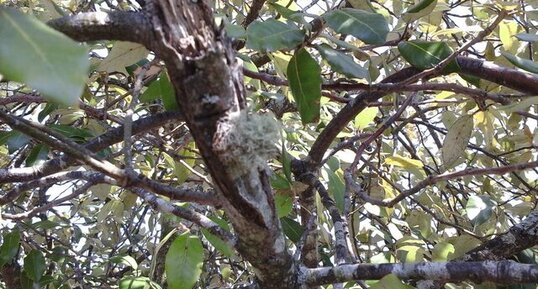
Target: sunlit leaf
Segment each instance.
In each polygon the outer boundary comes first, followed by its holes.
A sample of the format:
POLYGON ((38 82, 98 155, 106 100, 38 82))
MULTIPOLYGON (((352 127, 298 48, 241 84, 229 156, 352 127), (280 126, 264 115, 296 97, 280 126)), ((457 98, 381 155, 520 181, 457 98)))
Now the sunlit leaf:
POLYGON ((293 24, 289 24, 272 19, 270 19, 263 22, 259 21, 256 21, 249 25, 247 29, 247 40, 246 44, 247 48, 264 51, 274 51, 284 49, 292 49, 299 45, 304 39, 305 35, 303 31, 293 24))
POLYGON ((386 40, 389 30, 387 22, 381 14, 373 13, 351 8, 344 8, 329 12, 323 16, 327 22, 328 26, 335 30, 337 33, 350 34, 368 44, 383 44, 386 40))
POLYGON ((472 133, 474 125, 473 124, 473 115, 466 115, 461 117, 450 127, 446 136, 443 143, 442 151, 442 155, 443 165, 446 170, 450 169, 456 164, 459 159, 465 155, 465 150, 472 133))
POLYGON ((191 289, 198 280, 201 273, 204 256, 204 251, 201 241, 195 236, 191 235, 187 232, 177 237, 173 242, 166 255, 165 265, 168 287, 172 289, 191 289))
POLYGON ((405 168, 406 169, 419 168, 423 168, 423 163, 419 160, 417 160, 397 155, 395 155, 385 158, 385 164, 389 165, 393 165, 399 167, 405 168))
POLYGON ((321 70, 319 64, 310 55, 306 49, 302 48, 295 53, 288 64, 287 73, 290 87, 302 120, 303 124, 319 121, 320 109, 321 87, 321 78, 320 74, 321 70))
POLYGON ((160 289, 161 287, 150 279, 151 278, 145 277, 123 277, 119 282, 119 289, 160 289))
POLYGON ((10 8, 0 7, 0 38, 8 41, 3 41, 0 47, 0 73, 7 79, 27 84, 42 93, 47 99, 67 105, 72 105, 77 103, 85 84, 89 67, 88 52, 87 48, 73 41, 64 35, 56 31, 34 18, 10 8))
POLYGON ((436 0, 421 0, 407 10, 405 12, 402 16, 403 19, 408 22, 416 20, 422 17, 430 14, 434 10, 436 6, 438 1, 436 0))
POLYGON ((143 45, 137 43, 117 41, 114 45, 109 53, 105 59, 103 59, 99 66, 95 70, 108 72, 110 73, 115 72, 121 72, 127 75, 126 67, 136 63, 147 56, 149 52, 143 45))
POLYGON ((357 129, 364 129, 371 125, 372 124, 379 111, 379 107, 367 107, 356 116, 354 120, 354 124, 357 129))
POLYGON ((374 284, 373 284, 368 288, 375 289, 411 289, 415 287, 408 285, 407 285, 400 280, 396 275, 392 274, 388 274, 374 284))
POLYGON ((493 209, 496 205, 489 196, 485 195, 481 196, 473 195, 468 198, 467 203, 465 209, 467 216, 473 225, 477 226, 482 224, 486 222, 491 216, 493 212, 493 209))

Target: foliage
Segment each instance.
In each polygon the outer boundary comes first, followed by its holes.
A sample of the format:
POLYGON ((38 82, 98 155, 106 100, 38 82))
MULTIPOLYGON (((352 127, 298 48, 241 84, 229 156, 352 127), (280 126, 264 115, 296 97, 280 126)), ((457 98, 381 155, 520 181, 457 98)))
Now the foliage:
MULTIPOLYGON (((213 148, 234 180, 248 173, 271 171, 271 179, 262 182, 272 187, 272 212, 263 212, 262 217, 277 215, 287 251, 301 250, 310 231, 307 212, 315 216, 315 265, 330 266, 346 263, 337 249, 339 222, 347 223, 350 256, 364 263, 388 263, 455 260, 518 223, 536 209, 538 185, 538 132, 537 63, 538 1, 458 1, 442 0, 402 1, 265 1, 251 20, 256 1, 231 1, 213 1, 215 20, 230 37, 237 57, 243 62, 247 109, 237 115, 226 135, 213 148), (296 160, 317 162, 316 181, 309 183, 291 168, 296 160), (381 82, 385 78, 405 72, 408 66, 427 74, 416 85, 412 78, 381 82), (489 61, 477 71, 463 65, 466 56, 489 61), (309 186, 316 189, 309 206, 305 203, 309 186), (476 41, 464 51, 458 51, 468 41, 476 41), (502 77, 487 76, 486 68, 502 77)), ((190 131, 193 124, 184 122, 185 104, 177 101, 173 86, 179 74, 143 44, 121 41, 128 37, 77 43, 43 23, 62 14, 116 11, 139 11, 144 8, 134 1, 0 1, 0 56, 0 202, 1 208, 0 287, 9 285, 5 269, 19 267, 21 287, 72 288, 79 286, 133 288, 199 288, 222 288, 251 282, 258 271, 235 248, 239 231, 231 226, 233 216, 222 204, 211 206, 212 198, 227 196, 216 171, 211 170, 190 131), (19 116, 17 124, 8 122, 8 116, 19 116)), ((391 274, 360 284, 374 288, 410 288, 415 284, 391 274)), ((512 258, 526 248, 527 263, 537 263, 535 242, 501 259, 512 258)), ((254 193, 245 203, 254 207, 263 202, 254 193)), ((456 286, 486 288, 469 280, 456 286)), ((360 288, 356 281, 346 280, 345 288, 360 288)), ((215 102, 210 94, 199 101, 215 102)), ((249 189, 253 182, 241 184, 249 189)))

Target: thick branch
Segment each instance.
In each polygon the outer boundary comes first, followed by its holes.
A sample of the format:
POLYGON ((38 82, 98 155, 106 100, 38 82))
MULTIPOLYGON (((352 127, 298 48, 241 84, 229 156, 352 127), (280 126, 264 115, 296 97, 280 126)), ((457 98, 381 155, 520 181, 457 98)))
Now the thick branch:
POLYGON ((477 283, 488 281, 505 284, 538 283, 538 265, 522 264, 510 261, 485 261, 483 262, 463 262, 429 263, 384 264, 358 264, 310 269, 303 269, 304 278, 306 285, 320 285, 338 283, 355 280, 378 280, 389 274, 393 274, 402 279, 406 280, 410 279, 437 280, 447 282, 452 282, 471 281, 477 283))
POLYGON ((82 13, 71 16, 67 16, 49 21, 48 25, 77 41, 117 40, 134 42, 142 44, 151 50, 154 42, 154 36, 151 24, 143 13, 130 11, 114 11, 112 12, 94 12, 82 13))

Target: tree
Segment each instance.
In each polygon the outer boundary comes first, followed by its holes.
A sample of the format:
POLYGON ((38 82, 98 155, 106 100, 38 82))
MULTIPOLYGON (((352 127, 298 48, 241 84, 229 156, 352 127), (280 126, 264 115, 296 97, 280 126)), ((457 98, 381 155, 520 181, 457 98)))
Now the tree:
POLYGON ((390 288, 459 286, 494 287, 502 283, 518 288, 535 288, 538 281, 536 246, 538 239, 536 204, 537 174, 538 67, 535 61, 537 1, 363 1, 167 1, 161 0, 76 2, 39 1, 4 2, 0 10, 0 72, 3 76, 0 117, 0 198, 3 236, 0 251, 0 271, 4 288, 89 288, 93 287, 146 288, 321 288, 390 288))

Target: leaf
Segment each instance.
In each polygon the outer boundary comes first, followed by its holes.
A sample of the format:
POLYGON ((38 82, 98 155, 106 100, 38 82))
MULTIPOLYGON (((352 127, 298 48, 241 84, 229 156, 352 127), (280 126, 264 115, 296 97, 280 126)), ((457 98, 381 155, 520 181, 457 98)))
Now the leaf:
MULTIPOLYGON (((225 242, 215 235, 209 232, 209 230, 202 228, 201 231, 204 236, 219 252, 228 257, 231 257, 235 255, 235 253, 232 247, 231 247, 225 242)), ((214 222, 218 224, 219 226, 220 227, 226 231, 230 231, 230 229, 226 221, 216 216, 210 216, 209 218, 214 222)))
POLYGON ((519 57, 507 52, 501 52, 502 55, 511 63, 516 66, 524 70, 534 73, 538 74, 538 64, 534 61, 522 58, 519 57))
POLYGON ((499 25, 499 37, 503 46, 504 50, 512 52, 516 51, 519 45, 518 44, 517 46, 518 42, 515 38, 514 40, 514 35, 516 34, 518 29, 518 25, 516 22, 512 22, 502 21, 499 25))
POLYGON ((328 62, 332 69, 349 77, 354 78, 365 79, 369 78, 369 73, 367 69, 356 63, 352 57, 348 55, 333 49, 327 44, 316 45, 316 48, 320 53, 323 58, 328 62))
POLYGON ((522 41, 533 42, 538 42, 538 35, 534 34, 523 33, 519 33, 515 35, 516 37, 517 38, 522 41))
POLYGON ((328 183, 328 187, 329 191, 332 195, 335 202, 336 207, 342 212, 344 211, 344 204, 345 186, 343 178, 343 175, 341 170, 336 171, 336 172, 329 169, 326 170, 329 179, 328 183))
POLYGON ((318 64, 310 55, 306 49, 300 48, 291 59, 288 65, 287 72, 290 88, 300 114, 303 125, 305 124, 319 121, 320 111, 321 85, 321 70, 318 64))
POLYGON ((46 270, 46 266, 45 259, 40 251, 33 249, 24 259, 24 270, 28 278, 36 282, 40 280, 46 270))
POLYGON ((203 247, 201 242, 197 236, 190 235, 188 232, 177 237, 171 245, 166 255, 165 263, 165 267, 167 278, 167 282, 170 289, 191 289, 197 281, 202 271, 202 267, 204 256, 203 247))
POLYGON ((50 127, 50 128, 75 141, 76 142, 83 142, 95 136, 93 132, 87 129, 73 127, 68 125, 52 124, 47 126, 50 127))
POLYGON ((402 16, 403 19, 407 22, 413 21, 430 14, 434 10, 436 6, 438 1, 436 0, 422 0, 417 3, 408 9, 402 16))
POLYGON ((519 111, 527 111, 528 108, 533 105, 538 104, 538 96, 532 96, 534 97, 529 97, 519 101, 506 105, 499 107, 499 109, 504 111, 509 114, 519 111))
POLYGON ((291 195, 290 194, 282 193, 276 193, 274 199, 278 218, 281 218, 290 214, 293 208, 293 199, 291 195))
POLYGON ((2 244, 0 247, 0 268, 6 264, 10 263, 12 259, 16 256, 19 249, 20 239, 20 234, 18 230, 14 230, 4 234, 2 240, 2 244))
POLYGON ((162 288, 159 285, 152 281, 147 277, 133 277, 129 276, 131 277, 126 277, 122 278, 119 282, 119 289, 150 289, 155 288, 153 289, 158 289, 162 288))
POLYGON ((281 219, 282 229, 284 233, 291 241, 295 243, 299 242, 304 230, 302 226, 296 221, 288 217, 284 217, 282 218, 281 219))
POLYGON ((292 49, 301 44, 305 37, 305 33, 295 25, 282 22, 272 19, 270 19, 263 22, 259 21, 255 21, 248 26, 247 31, 247 39, 246 46, 247 48, 261 51, 273 51, 285 49, 292 49))
POLYGON ((376 283, 369 287, 371 289, 410 289, 415 287, 408 285, 407 285, 400 280, 396 275, 392 274, 388 274, 381 279, 376 283))
POLYGON ((389 31, 388 24, 383 15, 377 13, 373 13, 351 8, 344 8, 329 12, 323 16, 329 26, 338 33, 349 34, 359 39, 368 44, 381 44, 385 43, 387 35, 389 31))
MULTIPOLYGON (((443 42, 410 41, 402 42, 398 45, 398 49, 403 58, 413 66, 421 70, 432 68, 444 59, 451 55, 452 50, 447 43, 443 42)), ((460 69, 454 60, 446 66, 442 72, 446 73, 456 72, 460 69)))
POLYGON ((105 59, 103 59, 96 69, 98 71, 104 71, 109 73, 116 72, 120 72, 128 76, 128 73, 126 67, 136 63, 147 56, 149 52, 143 45, 137 43, 118 41, 117 40, 105 59))
POLYGON ((435 245, 432 251, 432 261, 441 262, 446 261, 444 262, 451 260, 451 257, 455 250, 454 245, 451 244, 446 242, 440 242, 435 245))
POLYGON ((36 144, 32 149, 27 157, 25 162, 28 167, 33 165, 37 162, 45 160, 48 158, 48 154, 49 150, 48 147, 42 144, 36 144))
POLYGON ((3 41, 0 47, 0 74, 11 80, 24 83, 41 92, 46 99, 68 105, 76 104, 83 91, 89 67, 88 52, 87 48, 79 44, 34 18, 9 8, 0 7, 0 39, 9 39, 9 41, 3 41))
POLYGON ((479 196, 473 195, 469 197, 466 205, 465 210, 469 219, 474 226, 477 226, 482 224, 489 220, 493 212, 493 208, 497 205, 493 202, 489 196, 479 196))
POLYGON ((360 130, 367 128, 370 124, 372 124, 379 111, 379 107, 368 107, 363 110, 355 117, 354 124, 355 127, 360 130))
POLYGON ((424 167, 423 163, 419 160, 417 160, 397 155, 393 155, 395 156, 390 156, 386 158, 385 159, 385 164, 390 165, 392 165, 406 169, 411 169, 415 168, 421 169, 424 167))
POLYGON ((30 142, 30 137, 29 137, 22 133, 18 131, 11 131, 9 132, 5 132, 0 134, 0 144, 6 143, 4 144, 6 144, 8 148, 8 152, 11 154, 20 149, 24 146, 30 142))
POLYGON ((127 255, 121 255, 119 256, 114 256, 109 259, 109 263, 110 262, 114 264, 122 264, 132 268, 135 270, 137 270, 138 266, 138 264, 136 260, 131 256, 127 255))
POLYGON ((465 155, 465 150, 468 142, 471 136, 473 129, 473 115, 465 115, 458 119, 448 130, 448 132, 444 140, 442 148, 442 155, 443 165, 446 170, 452 168, 461 157, 465 155))
POLYGON ((179 106, 175 97, 175 92, 172 84, 167 73, 163 71, 157 80, 152 82, 148 88, 144 92, 140 97, 140 102, 151 102, 160 98, 166 111, 179 111, 179 106))

